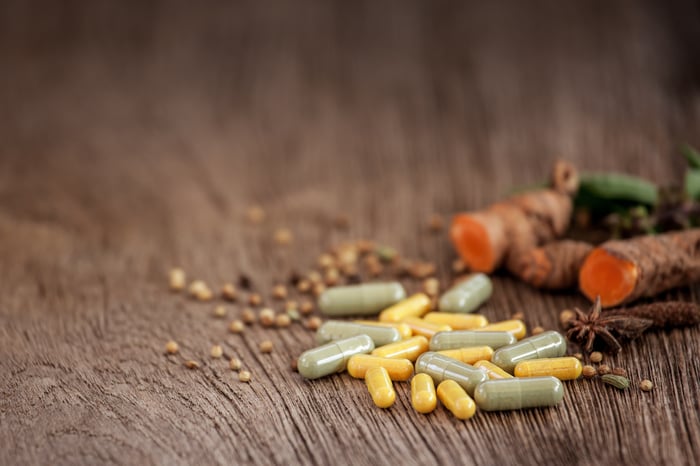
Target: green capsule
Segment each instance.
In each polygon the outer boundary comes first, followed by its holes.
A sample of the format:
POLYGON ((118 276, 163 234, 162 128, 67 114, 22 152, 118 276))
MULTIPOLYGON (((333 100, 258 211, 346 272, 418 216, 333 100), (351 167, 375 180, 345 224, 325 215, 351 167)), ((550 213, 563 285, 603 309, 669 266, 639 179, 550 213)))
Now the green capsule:
POLYGON ((356 285, 332 287, 326 290, 320 295, 318 303, 322 313, 333 316, 364 315, 374 314, 406 298, 406 293, 402 285, 398 282, 389 282, 387 283, 372 283, 356 285))
POLYGON ((489 379, 487 373, 470 365, 441 354, 433 352, 426 352, 417 359, 415 366, 415 373, 425 373, 431 376, 436 384, 448 379, 456 381, 468 394, 472 395, 476 386, 489 379))
POLYGON ((562 335, 555 331, 548 331, 522 340, 514 344, 500 348, 494 352, 491 362, 497 365, 508 372, 512 374, 516 364, 522 361, 533 359, 562 357, 566 352, 567 347, 566 340, 562 335))
POLYGON ((564 393, 563 385, 557 378, 550 376, 543 377, 499 379, 486 381, 475 388, 474 398, 479 408, 486 411, 512 410, 537 407, 554 406, 562 401, 564 393))
POLYGON ((440 297, 438 305, 440 311, 444 312, 467 313, 472 312, 491 297, 493 287, 490 278, 486 275, 482 273, 477 273, 456 285, 450 289, 440 297))
POLYGON ((376 346, 381 346, 401 340, 401 335, 396 328, 361 324, 350 322, 334 320, 329 320, 319 327, 316 333, 316 339, 319 344, 323 344, 331 341, 345 339, 352 336, 364 334, 370 336, 376 346))
POLYGON ((487 331, 478 331, 465 330, 461 331, 445 331, 436 333, 430 340, 430 351, 440 351, 445 350, 479 346, 488 346, 494 349, 514 344, 518 341, 513 334, 509 332, 487 331))
POLYGON ((348 361, 353 355, 360 354, 366 354, 370 352, 374 349, 374 344, 371 338, 366 335, 358 335, 342 340, 335 341, 309 350, 305 352, 298 358, 297 363, 298 372, 303 376, 309 379, 314 379, 339 372, 345 369, 348 361))

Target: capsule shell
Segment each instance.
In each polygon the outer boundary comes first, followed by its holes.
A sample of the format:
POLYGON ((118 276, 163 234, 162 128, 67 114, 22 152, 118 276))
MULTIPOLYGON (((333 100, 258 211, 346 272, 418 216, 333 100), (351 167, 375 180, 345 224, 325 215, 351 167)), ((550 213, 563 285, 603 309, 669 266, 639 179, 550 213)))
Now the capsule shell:
POLYGON ((502 331, 511 333, 517 340, 524 338, 527 332, 527 328, 524 322, 517 319, 513 319, 499 322, 491 323, 489 325, 475 329, 475 331, 502 331))
POLYGON ((514 373, 515 377, 531 377, 552 376, 562 380, 575 380, 582 374, 582 366, 580 361, 574 357, 560 357, 558 358, 547 358, 522 361, 515 366, 514 373))
POLYGON ((463 420, 469 419, 475 414, 476 406, 474 401, 457 382, 450 380, 444 380, 438 385, 437 392, 438 397, 444 406, 457 418, 463 420))
POLYGON ((478 346, 488 346, 495 349, 505 346, 511 345, 517 341, 513 335, 507 332, 478 332, 474 330, 461 330, 463 331, 440 332, 434 335, 430 341, 430 351, 437 351, 462 348, 478 346))
POLYGON ((486 411, 514 410, 527 408, 553 406, 561 402, 564 394, 563 384, 556 377, 546 376, 548 377, 516 378, 486 381, 475 388, 474 398, 479 408, 486 411))
POLYGON ((343 321, 334 320, 330 320, 323 323, 316 333, 316 339, 319 344, 323 344, 332 341, 348 338, 352 336, 365 334, 371 337, 376 347, 402 340, 397 328, 383 327, 366 325, 343 321))
POLYGON ((489 361, 483 360, 475 362, 474 366, 486 372, 490 380, 501 379, 513 378, 512 374, 509 374, 503 370, 499 367, 489 361))
POLYGON ((347 364, 347 371, 352 377, 359 378, 364 378, 368 370, 374 367, 385 367, 392 381, 405 381, 409 379, 413 373, 413 365, 411 361, 407 359, 384 358, 365 354, 359 354, 351 357, 347 364))
POLYGON ((415 369, 416 373, 425 373, 431 376, 436 383, 449 379, 456 381, 467 393, 472 394, 475 388, 478 384, 488 380, 487 374, 483 371, 472 366, 435 352, 426 352, 417 359, 415 369))
POLYGON ((345 369, 348 361, 353 355, 367 353, 371 352, 374 348, 374 344, 371 338, 366 335, 359 335, 342 340, 335 341, 309 350, 301 354, 297 361, 298 372, 307 379, 314 379, 339 372, 345 369))
POLYGON ((494 351, 490 346, 480 346, 478 347, 472 347, 438 351, 438 353, 452 358, 467 364, 473 364, 480 360, 490 360, 494 351))
POLYGON ((437 398, 436 391, 433 379, 427 374, 421 373, 414 376, 411 382, 411 399, 413 407, 417 412, 425 414, 433 412, 437 405, 437 398))
POLYGON ((436 324, 428 322, 423 319, 416 317, 406 317, 402 322, 408 325, 411 329, 414 336, 419 335, 430 338, 437 333, 443 331, 451 331, 452 329, 447 325, 436 324))
POLYGON ((565 339, 562 335, 555 331, 548 331, 531 337, 526 338, 512 345, 500 348, 494 352, 490 362, 492 362, 511 374, 518 362, 535 359, 562 357, 566 352, 567 345, 565 339))
POLYGON ((422 336, 416 336, 411 338, 377 348, 371 353, 374 356, 389 358, 405 358, 414 361, 422 354, 428 350, 428 340, 422 336))
POLYGON ((389 282, 387 283, 369 283, 365 284, 333 287, 326 290, 319 296, 319 309, 323 314, 333 316, 366 315, 372 315, 404 299, 406 295, 404 288, 399 282, 389 282))
POLYGON ((452 330, 468 330, 483 327, 488 325, 488 320, 485 316, 478 314, 463 314, 447 312, 428 312, 423 318, 425 321, 437 324, 447 325, 451 327, 452 330))
POLYGON ((412 337, 413 335, 411 328, 407 324, 400 322, 382 322, 366 320, 356 320, 355 323, 374 326, 387 327, 395 328, 399 333, 402 339, 406 339, 412 337))
POLYGON ((472 312, 491 297, 492 291, 492 283, 490 279, 487 275, 480 273, 472 275, 459 283, 450 289, 440 297, 438 304, 439 309, 444 312, 467 313, 472 312))
POLYGON ((399 322, 408 317, 421 317, 430 310, 431 304, 430 298, 425 293, 417 293, 383 310, 379 315, 379 320, 382 322, 399 322))
POLYGON ((373 367, 366 372, 365 381, 369 392, 376 406, 383 408, 388 408, 393 405, 396 398, 396 394, 392 382, 386 369, 382 367, 373 367))

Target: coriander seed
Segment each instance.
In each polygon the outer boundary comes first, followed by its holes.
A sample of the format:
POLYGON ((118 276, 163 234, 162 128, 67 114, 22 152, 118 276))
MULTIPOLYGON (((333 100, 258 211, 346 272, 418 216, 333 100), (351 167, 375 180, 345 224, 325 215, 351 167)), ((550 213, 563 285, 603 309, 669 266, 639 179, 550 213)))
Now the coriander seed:
POLYGON ((179 347, 178 343, 173 340, 171 340, 166 343, 165 348, 167 353, 170 354, 174 354, 178 353, 179 349, 179 347))
POLYGON ((291 324, 291 318, 289 314, 287 313, 281 313, 276 316, 275 322, 277 327, 282 328, 289 327, 291 324))
POLYGON ((301 279, 297 284, 297 290, 301 293, 306 293, 310 291, 311 289, 311 282, 307 279, 301 279))
POLYGON ((251 379, 251 374, 249 371, 243 370, 239 372, 239 381, 246 383, 250 381, 251 379))
POLYGON ((262 304, 262 297, 257 293, 251 293, 249 296, 248 301, 251 306, 258 306, 262 304))
POLYGON ((433 278, 428 278, 423 281, 423 290, 428 296, 433 297, 437 296, 440 291, 440 283, 437 278, 431 277, 433 278))
POLYGON ((327 286, 333 286, 337 284, 340 277, 340 276, 339 272, 337 268, 329 268, 326 272, 324 277, 324 281, 327 286))
POLYGON ((222 305, 217 305, 214 309, 213 313, 215 317, 221 318, 225 317, 227 310, 226 312, 226 307, 222 305))
POLYGON ((574 353, 573 356, 574 357, 579 360, 583 360, 583 354, 578 352, 576 353, 574 353))
POLYGON ((600 363, 603 359, 603 355, 601 352, 595 351, 590 354, 590 361, 594 363, 600 363))
POLYGON ((285 228, 280 228, 275 231, 274 236, 274 240, 278 245, 285 246, 290 244, 293 240, 293 236, 290 230, 285 228))
POLYGON ((215 359, 221 358, 223 354, 223 348, 219 345, 215 345, 211 347, 210 356, 215 359))
POLYGON ((272 341, 268 340, 263 340, 259 345, 259 350, 263 353, 271 353, 273 349, 274 346, 272 341))
POLYGON ((410 264, 409 269, 409 273, 412 277, 420 279, 426 278, 430 276, 435 274, 436 270, 435 264, 428 262, 417 261, 410 264))
POLYGON ((654 385, 650 380, 646 379, 643 379, 639 384, 639 388, 643 391, 648 392, 652 390, 654 386, 654 385))
POLYGON ((306 315, 311 313, 314 311, 314 307, 312 302, 308 300, 304 300, 306 301, 302 301, 301 306, 300 304, 299 310, 301 313, 306 315))
POLYGON ((322 322, 321 318, 317 316, 312 316, 306 320, 305 325, 308 329, 316 331, 321 326, 322 322))
POLYGON ((601 375, 607 375, 612 373, 611 368, 607 365, 605 364, 601 364, 598 368, 598 373, 601 375))
POLYGON ((461 274, 465 272, 467 267, 465 263, 460 259, 455 259, 452 263, 452 272, 456 274, 461 274))
POLYGON ((623 376, 627 376, 627 373, 625 369, 623 368, 613 368, 612 370, 612 374, 615 375, 623 376))
POLYGON ((567 329, 572 326, 572 322, 576 316, 575 312, 569 309, 565 309, 560 312, 559 317, 560 324, 562 328, 567 329))
POLYGON ((272 295, 274 299, 281 300, 285 299, 287 296, 287 290, 286 286, 279 284, 273 287, 272 295))
POLYGON ((317 271, 313 271, 309 272, 308 277, 308 279, 312 285, 318 283, 322 282, 322 278, 321 274, 317 271))
POLYGON ((234 357, 230 359, 229 364, 229 368, 234 371, 237 371, 241 369, 242 365, 240 359, 234 357))
POLYGON ((320 255, 317 261, 318 266, 322 269, 326 269, 334 266, 335 264, 335 260, 332 255, 328 254, 329 253, 325 253, 320 255))
POLYGON ((231 301, 235 301, 237 298, 237 291, 234 285, 230 283, 227 283, 222 286, 221 294, 224 299, 231 301))
POLYGON ((275 313, 273 309, 267 308, 263 308, 259 314, 259 320, 261 324, 266 327, 272 326, 275 322, 275 313))
POLYGON ((244 322, 241 320, 234 320, 230 322, 229 327, 229 331, 232 333, 242 333, 244 330, 244 322))
POLYGON ((533 336, 536 335, 543 333, 545 330, 544 328, 540 326, 537 326, 532 329, 531 333, 533 336))
POLYGON ((195 280, 190 284, 189 288, 189 292, 191 296, 200 301, 207 301, 211 299, 213 295, 207 284, 201 280, 195 280))
POLYGON ((256 205, 252 205, 254 206, 249 207, 246 213, 247 220, 252 224, 259 224, 263 222, 266 216, 264 209, 260 206, 256 205))
POLYGON ((518 311, 511 315, 511 320, 524 320, 525 314, 524 316, 524 312, 520 311, 518 311))
POLYGON ((200 366, 198 362, 193 360, 188 360, 183 363, 186 368, 193 370, 198 369, 200 366))
POLYGON ((429 231, 433 233, 437 233, 443 230, 444 226, 444 218, 439 214, 432 214, 429 219, 428 223, 428 227, 429 231))
POLYGON ((245 324, 250 325, 254 324, 256 322, 257 318, 255 312, 250 308, 245 308, 241 313, 241 319, 245 324))
POLYGON ((315 283, 313 286, 312 294, 316 297, 320 296, 325 290, 326 288, 324 284, 322 283, 315 283))
POLYGON ((597 370, 591 365, 584 365, 582 369, 582 375, 586 378, 591 378, 597 375, 597 370))
POLYGON ((172 291, 180 291, 186 287, 186 275, 183 269, 179 268, 172 268, 169 273, 169 286, 172 291))
POLYGON ((285 310, 288 312, 292 310, 295 310, 299 308, 297 301, 291 300, 289 300, 285 302, 285 310))

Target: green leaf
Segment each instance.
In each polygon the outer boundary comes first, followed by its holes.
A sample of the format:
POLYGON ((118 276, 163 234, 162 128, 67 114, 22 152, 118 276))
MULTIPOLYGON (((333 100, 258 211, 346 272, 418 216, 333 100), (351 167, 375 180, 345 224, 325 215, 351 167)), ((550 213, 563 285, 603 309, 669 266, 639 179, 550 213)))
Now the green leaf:
POLYGON ((695 200, 700 200, 700 169, 687 169, 685 177, 685 190, 688 197, 695 200))
POLYGON ((619 173, 610 172, 606 173, 586 173, 581 175, 579 193, 583 196, 596 199, 616 201, 629 202, 650 206, 656 205, 658 198, 658 189, 656 185, 644 179, 635 176, 619 173))
POLYGON ((700 169, 700 153, 691 146, 687 144, 685 144, 680 147, 680 151, 687 161, 688 165, 692 168, 696 169, 700 169))

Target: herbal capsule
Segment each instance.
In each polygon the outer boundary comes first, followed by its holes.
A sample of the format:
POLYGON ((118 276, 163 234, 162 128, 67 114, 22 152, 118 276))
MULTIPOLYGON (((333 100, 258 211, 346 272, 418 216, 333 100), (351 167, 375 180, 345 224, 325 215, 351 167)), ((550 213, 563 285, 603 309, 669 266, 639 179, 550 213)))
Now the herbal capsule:
POLYGON ((375 314, 389 306, 402 300, 407 296, 403 287, 399 282, 391 282, 387 283, 372 283, 357 285, 332 287, 321 293, 318 304, 322 313, 333 316, 358 315, 366 315, 375 314))
POLYGON ((414 376, 411 382, 411 398, 414 409, 420 413, 426 414, 431 412, 437 407, 437 397, 434 382, 431 376, 427 374, 421 373, 414 376))
POLYGON ((475 362, 473 366, 485 371, 491 380, 513 378, 513 376, 504 371, 499 367, 489 361, 483 360, 475 362))
POLYGON ((486 381, 475 388, 474 398, 479 408, 486 411, 513 410, 527 408, 551 406, 558 404, 563 399, 564 391, 563 384, 555 377, 547 376, 521 379, 516 378, 486 381))
POLYGON ((423 317, 423 320, 437 324, 449 325, 454 330, 468 330, 483 327, 489 324, 486 317, 478 314, 462 314, 447 312, 430 312, 423 317))
POLYGON ((376 347, 401 340, 401 337, 397 329, 393 328, 364 325, 345 321, 329 320, 319 327, 316 333, 316 339, 319 344, 323 344, 332 341, 348 338, 352 336, 365 334, 371 337, 376 347))
POLYGON ((427 352, 420 356, 416 362, 415 369, 416 373, 425 373, 431 376, 435 382, 439 383, 446 379, 450 379, 455 381, 471 395, 474 391, 475 387, 480 383, 488 380, 487 374, 483 371, 472 366, 435 352, 427 352))
POLYGON ((552 376, 562 380, 575 380, 582 374, 582 366, 580 361, 573 357, 560 357, 558 358, 551 358, 537 359, 519 362, 515 367, 514 374, 517 377, 531 377, 552 376))
POLYGON ((454 349, 478 346, 488 346, 494 349, 506 346, 511 345, 517 341, 513 335, 507 332, 479 332, 472 330, 462 330, 464 331, 440 332, 434 335, 430 341, 430 351, 436 351, 454 349))
POLYGON ((366 372, 365 381, 369 392, 376 406, 383 408, 389 408, 394 402, 396 398, 396 393, 389 375, 387 371, 384 367, 373 367, 366 372))
POLYGON ((374 356, 389 358, 404 358, 414 362, 420 355, 428 350, 428 340, 422 336, 416 336, 411 338, 377 348, 371 353, 374 356))
POLYGON ((502 331, 511 333, 517 340, 524 338, 527 332, 527 328, 523 321, 514 319, 489 324, 489 325, 475 329, 475 331, 502 331))
POLYGON ((438 306, 440 311, 466 313, 472 312, 491 297, 492 291, 492 285, 491 281, 487 275, 481 273, 477 273, 456 285, 443 294, 439 300, 438 306))
POLYGON ((431 306, 430 298, 425 293, 416 293, 410 297, 401 301, 382 311, 379 315, 379 320, 383 322, 399 322, 408 317, 420 317, 429 311, 431 306))
POLYGON ((297 363, 298 372, 303 376, 309 379, 314 379, 342 371, 346 368, 347 362, 353 355, 371 352, 374 348, 374 344, 371 338, 366 335, 358 335, 345 339, 332 342, 309 350, 305 352, 298 358, 297 363))
POLYGON ((444 380, 437 386, 437 393, 438 397, 444 406, 457 418, 463 420, 469 419, 475 414, 476 406, 474 401, 456 381, 452 380, 444 380))
POLYGON ((512 345, 500 348, 494 352, 491 361, 506 371, 512 373, 516 364, 522 361, 535 359, 559 357, 564 355, 567 347, 565 338, 556 331, 548 331, 522 340, 512 345))
POLYGON ((359 378, 364 378, 368 370, 374 367, 385 367, 392 381, 404 381, 409 379, 413 373, 413 364, 410 360, 406 359, 385 358, 363 354, 359 354, 351 357, 347 364, 347 371, 352 377, 359 378))
POLYGON ((472 347, 455 349, 438 351, 438 353, 468 364, 473 364, 480 360, 490 360, 494 351, 491 347, 485 346, 481 346, 477 347, 472 347))
POLYGON ((451 331, 452 329, 447 325, 436 324, 428 322, 418 317, 408 317, 402 320, 411 328, 413 335, 419 335, 430 338, 437 333, 443 331, 451 331))
POLYGON ((410 338, 413 334, 411 328, 407 324, 400 322, 382 322, 366 320, 357 320, 353 322, 360 324, 376 326, 385 327, 389 327, 394 328, 399 331, 399 333, 402 339, 410 338))

